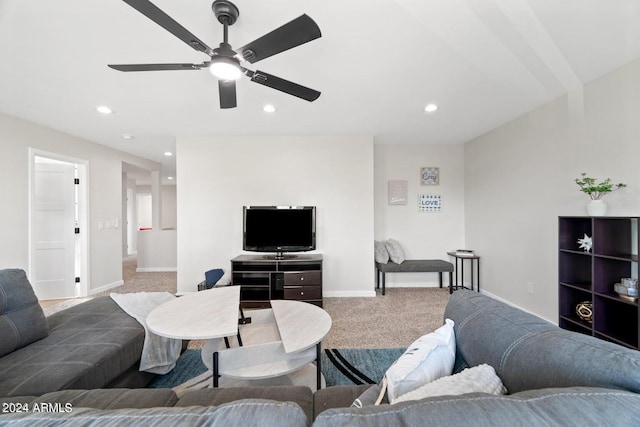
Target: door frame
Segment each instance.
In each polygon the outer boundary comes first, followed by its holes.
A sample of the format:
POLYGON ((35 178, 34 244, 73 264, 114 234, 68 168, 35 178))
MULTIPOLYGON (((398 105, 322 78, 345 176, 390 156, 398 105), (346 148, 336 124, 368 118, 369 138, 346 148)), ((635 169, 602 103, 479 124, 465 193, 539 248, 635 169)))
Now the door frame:
POLYGON ((76 293, 76 297, 86 297, 90 288, 90 259, 89 246, 90 238, 89 215, 89 162, 86 160, 29 147, 28 152, 28 171, 29 175, 28 180, 29 195, 28 200, 28 214, 29 228, 28 232, 29 248, 28 258, 29 272, 29 277, 34 277, 34 267, 33 263, 34 243, 32 234, 33 220, 32 214, 35 185, 35 157, 42 157, 78 165, 78 176, 80 183, 78 194, 78 226, 81 230, 77 244, 76 250, 80 250, 80 255, 79 266, 76 262, 76 276, 80 278, 80 283, 76 293))

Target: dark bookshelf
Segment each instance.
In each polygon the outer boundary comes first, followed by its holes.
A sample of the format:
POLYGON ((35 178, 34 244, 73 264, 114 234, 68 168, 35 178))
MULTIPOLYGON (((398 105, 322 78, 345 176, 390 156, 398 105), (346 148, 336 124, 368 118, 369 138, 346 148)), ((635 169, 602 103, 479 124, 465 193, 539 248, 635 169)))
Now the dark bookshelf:
POLYGON ((614 292, 614 284, 619 282, 624 277, 638 277, 638 245, 640 238, 638 227, 638 217, 559 217, 558 229, 559 235, 559 254, 558 263, 559 285, 559 326, 565 329, 593 336, 639 350, 639 316, 638 303, 621 297, 614 292), (593 322, 588 322, 579 318, 575 309, 577 304, 586 300, 593 304, 593 322), (577 241, 586 235, 592 238, 593 245, 590 251, 585 251, 577 241))

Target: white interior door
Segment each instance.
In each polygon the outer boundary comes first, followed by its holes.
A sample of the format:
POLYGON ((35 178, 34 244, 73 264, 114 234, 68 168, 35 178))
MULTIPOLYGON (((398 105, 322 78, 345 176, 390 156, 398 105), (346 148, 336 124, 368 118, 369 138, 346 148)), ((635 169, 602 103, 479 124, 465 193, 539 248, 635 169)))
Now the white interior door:
POLYGON ((43 162, 44 159, 36 157, 34 165, 34 178, 32 190, 31 233, 31 281, 35 292, 39 299, 54 299, 74 297, 78 296, 76 281, 76 237, 75 233, 76 215, 75 164, 61 162, 43 162))
POLYGON ((138 230, 148 229, 152 228, 152 194, 137 194, 137 203, 138 225, 138 230))
POLYGON ((127 205, 127 255, 131 255, 137 252, 136 241, 136 222, 134 219, 134 209, 133 192, 129 187, 127 190, 127 197, 126 201, 127 205))

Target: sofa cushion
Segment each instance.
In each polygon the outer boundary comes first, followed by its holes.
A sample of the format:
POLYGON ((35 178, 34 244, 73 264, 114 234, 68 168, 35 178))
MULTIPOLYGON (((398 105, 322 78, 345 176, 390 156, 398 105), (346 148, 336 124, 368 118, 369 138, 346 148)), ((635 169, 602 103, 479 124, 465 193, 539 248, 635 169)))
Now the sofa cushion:
POLYGON ((385 388, 383 395, 383 388, 386 387, 386 384, 381 383, 372 385, 355 399, 350 407, 355 407, 360 408, 364 406, 374 405, 379 404, 389 404, 389 403, 385 388))
POLYGON ((361 384, 357 385, 338 385, 320 389, 315 392, 313 396, 314 418, 323 411, 334 408, 338 408, 349 407, 354 401, 357 398, 367 391, 370 387, 376 387, 369 384, 361 384))
POLYGON ((640 404, 640 395, 616 390, 592 388, 577 388, 533 390, 508 396, 500 396, 478 393, 455 396, 444 396, 400 403, 396 405, 369 406, 362 408, 339 408, 326 410, 318 415, 314 422, 314 427, 401 426, 413 426, 428 425, 454 427, 511 427, 515 425, 540 426, 595 425, 620 425, 631 426, 640 425, 640 413, 637 409, 640 404))
POLYGON ((50 332, 47 337, 0 358, 0 396, 42 395, 49 392, 67 389, 90 389, 104 387, 125 372, 139 361, 144 339, 144 329, 137 321, 123 312, 109 296, 96 298, 57 313, 48 318, 50 332))
POLYGON ((384 264, 388 263, 389 259, 389 254, 384 243, 385 242, 377 241, 378 240, 374 241, 374 256, 375 262, 384 264))
POLYGON ((384 373, 387 381, 387 390, 389 401, 393 402, 397 397, 443 376, 451 375, 454 366, 456 347, 454 332, 454 322, 446 318, 445 325, 432 332, 421 337, 412 343, 401 357, 384 373))
POLYGON ((310 424, 313 419, 313 394, 310 388, 305 386, 253 386, 249 387, 238 387, 220 388, 196 390, 185 393, 178 401, 175 405, 179 407, 192 406, 218 406, 222 404, 242 399, 258 399, 285 402, 292 402, 299 405, 307 417, 310 424))
POLYGON ((73 408, 66 412, 64 407, 58 412, 50 412, 40 413, 36 412, 2 415, 1 420, 13 426, 25 426, 52 427, 60 425, 64 422, 77 427, 98 425, 110 427, 121 426, 126 427, 137 426, 172 427, 177 426, 240 427, 264 425, 273 426, 307 427, 308 423, 306 416, 297 404, 289 402, 280 402, 252 399, 247 399, 224 404, 217 407, 175 407, 140 409, 127 409, 105 410, 83 408, 77 409, 73 408))
POLYGON ((178 400, 176 393, 170 389, 95 389, 93 390, 65 390, 47 393, 32 400, 31 403, 36 404, 48 403, 53 404, 59 403, 71 405, 75 409, 82 408, 105 409, 144 408, 159 407, 173 407, 178 400))
POLYGON ((0 338, 0 357, 12 352, 47 336, 48 330, 46 319, 40 306, 38 300, 24 271, 20 269, 2 269, 0 273, 0 338))
POLYGON ((429 397, 451 395, 459 395, 471 393, 485 393, 499 395, 506 393, 506 388, 491 366, 485 364, 466 369, 460 373, 440 378, 402 395, 395 399, 393 405, 404 401, 417 400, 429 397))
POLYGON ((445 310, 445 317, 454 319, 457 348, 463 358, 472 366, 485 363, 493 366, 510 393, 533 389, 577 386, 614 388, 640 393, 640 352, 589 336, 561 329, 540 318, 483 295, 467 290, 460 290, 453 293, 445 310))
POLYGON ((404 251, 402 247, 398 241, 394 239, 387 239, 384 243, 388 253, 391 261, 397 264, 402 264, 405 260, 405 255, 404 251))

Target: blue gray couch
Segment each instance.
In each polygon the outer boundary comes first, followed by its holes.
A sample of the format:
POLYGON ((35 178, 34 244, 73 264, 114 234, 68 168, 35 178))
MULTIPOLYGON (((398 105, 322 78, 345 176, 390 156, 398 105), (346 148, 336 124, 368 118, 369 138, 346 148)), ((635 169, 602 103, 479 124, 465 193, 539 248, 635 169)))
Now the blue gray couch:
POLYGON ((313 393, 306 387, 253 387, 241 389, 210 389, 191 392, 178 398, 171 390, 66 390, 45 395, 0 398, 0 405, 22 403, 30 406, 71 403, 72 411, 61 410, 45 413, 15 413, 0 415, 0 425, 10 421, 12 425, 58 425, 64 421, 73 421, 74 425, 89 425, 97 419, 108 425, 152 424, 157 426, 190 425, 232 425, 343 426, 437 425, 458 426, 499 426, 530 425, 569 426, 601 425, 640 426, 640 353, 602 340, 560 329, 539 318, 475 292, 460 290, 452 294, 444 315, 455 321, 457 352, 456 370, 485 363, 493 366, 510 394, 499 396, 477 393, 458 396, 442 396, 390 405, 350 408, 351 403, 370 386, 333 386, 313 393))
POLYGON ((486 364, 493 366, 507 389, 509 395, 497 396, 477 393, 459 396, 446 396, 390 405, 370 406, 359 409, 341 407, 361 393, 368 386, 348 386, 339 392, 330 388, 316 392, 314 398, 316 409, 315 426, 370 425, 441 425, 467 427, 472 426, 573 426, 599 425, 640 426, 640 352, 592 337, 561 329, 537 317, 483 295, 467 290, 454 291, 445 310, 445 317, 454 320, 457 350, 455 371, 467 366, 486 364))
POLYGON ((55 314, 45 319, 44 315, 24 271, 19 269, 0 269, 0 396, 42 395, 49 392, 67 389, 93 389, 107 387, 144 387, 154 376, 138 370, 144 338, 144 329, 137 321, 121 310, 110 297, 99 297, 55 314))

